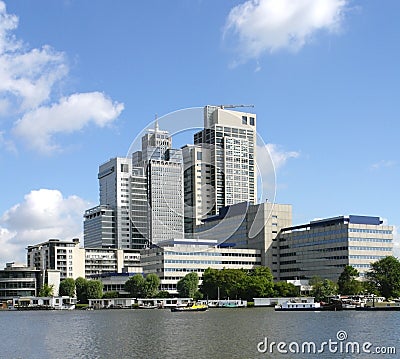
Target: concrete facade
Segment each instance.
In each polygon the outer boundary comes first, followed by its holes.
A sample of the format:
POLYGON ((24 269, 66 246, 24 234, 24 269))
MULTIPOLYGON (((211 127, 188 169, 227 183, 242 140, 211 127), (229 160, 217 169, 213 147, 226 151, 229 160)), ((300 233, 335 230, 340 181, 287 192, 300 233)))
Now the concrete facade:
POLYGON ((204 129, 194 135, 194 145, 183 146, 185 167, 185 204, 189 205, 185 207, 186 233, 190 233, 190 230, 208 215, 216 215, 222 207, 245 201, 254 204, 257 196, 257 173, 255 169, 256 159, 256 115, 251 113, 228 110, 222 106, 204 106, 204 129))
POLYGON ((237 248, 246 248, 259 250, 262 254, 262 264, 271 268, 274 264, 276 265, 278 258, 273 255, 272 248, 273 242, 280 230, 292 224, 292 206, 285 204, 279 204, 267 202, 255 205, 251 205, 245 202, 222 208, 218 216, 211 217, 205 220, 203 224, 195 228, 195 235, 207 239, 216 239, 221 245, 237 248))
POLYGON ((36 245, 28 246, 27 251, 27 265, 30 267, 41 270, 56 270, 60 271, 60 279, 70 278, 85 277, 84 252, 79 246, 79 239, 76 238, 69 241, 62 241, 58 239, 51 239, 45 242, 36 245))
POLYGON ((342 216, 309 222, 308 224, 282 229, 273 247, 273 254, 279 259, 276 264, 272 266, 274 277, 278 280, 309 279, 316 276, 336 281, 346 265, 351 265, 359 271, 361 276, 370 269, 370 264, 387 256, 393 255, 393 227, 385 225, 378 217, 358 216, 342 216))
POLYGON ((217 248, 215 240, 199 240, 174 240, 164 243, 162 247, 143 250, 141 253, 141 262, 143 269, 143 275, 154 273, 158 275, 161 281, 160 290, 164 290, 173 294, 177 294, 177 282, 190 272, 197 272, 201 283, 202 275, 207 268, 220 269, 252 269, 261 264, 261 254, 259 250, 249 249, 217 248))
POLYGON ((133 153, 132 158, 133 166, 140 167, 144 169, 147 182, 147 191, 148 211, 146 220, 148 225, 148 236, 149 240, 147 244, 155 244, 166 239, 177 238, 183 238, 184 234, 183 162, 182 155, 182 150, 172 148, 172 138, 167 131, 160 130, 156 121, 154 129, 149 129, 146 134, 142 137, 142 150, 133 153))
POLYGON ((100 248, 85 248, 79 247, 79 240, 75 239, 71 241, 63 241, 56 239, 52 239, 48 241, 37 245, 27 247, 27 262, 29 266, 37 270, 46 271, 56 270, 61 272, 60 279, 71 278, 75 279, 79 277, 88 277, 99 274, 112 272, 121 273, 124 271, 138 272, 142 271, 140 264, 140 254, 135 250, 130 249, 100 248))
POLYGON ((41 280, 41 271, 36 269, 27 267, 24 265, 16 265, 13 263, 7 263, 5 269, 0 271, 0 300, 10 300, 14 297, 21 296, 35 296, 38 294, 41 280))
POLYGON ((132 159, 116 157, 111 159, 100 166, 98 175, 100 192, 99 195, 100 205, 86 211, 84 215, 84 242, 86 247, 129 249, 135 249, 139 250, 145 247, 148 243, 148 209, 147 186, 147 178, 145 174, 144 168, 132 166, 132 159))

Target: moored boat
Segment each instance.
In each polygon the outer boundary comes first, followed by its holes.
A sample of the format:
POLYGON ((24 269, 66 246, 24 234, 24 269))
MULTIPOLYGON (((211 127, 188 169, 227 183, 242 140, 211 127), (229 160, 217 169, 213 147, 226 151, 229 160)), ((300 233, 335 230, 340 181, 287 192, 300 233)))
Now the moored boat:
POLYGON ((160 307, 156 305, 152 305, 142 304, 144 305, 140 305, 139 304, 138 309, 157 309, 160 307))
POLYGON ((309 303, 293 302, 288 301, 281 304, 275 306, 275 311, 318 311, 323 310, 320 303, 317 303, 313 302, 309 303))
POLYGON ((204 304, 201 304, 191 303, 186 306, 182 307, 183 306, 179 306, 171 308, 171 312, 187 312, 202 311, 206 311, 208 308, 208 306, 204 304))

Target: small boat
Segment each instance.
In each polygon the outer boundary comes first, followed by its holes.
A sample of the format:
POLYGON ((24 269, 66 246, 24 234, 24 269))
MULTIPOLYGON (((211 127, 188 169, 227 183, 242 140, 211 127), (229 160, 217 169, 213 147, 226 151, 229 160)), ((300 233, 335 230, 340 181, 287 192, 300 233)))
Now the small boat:
POLYGON ((298 302, 288 301, 281 304, 275 306, 275 311, 334 311, 343 310, 341 301, 332 301, 328 303, 312 302, 298 302))
POLYGON ((218 306, 221 308, 237 308, 240 306, 236 303, 228 302, 224 303, 222 303, 218 306))
POLYGON ((171 312, 189 312, 200 311, 204 311, 208 310, 208 306, 206 304, 202 304, 190 303, 186 306, 178 306, 171 308, 171 312))
POLYGON ((396 302, 368 302, 362 307, 357 307, 356 310, 373 311, 400 311, 400 303, 396 302))
POLYGON ((157 305, 149 305, 143 304, 145 305, 140 305, 139 304, 138 309, 156 309, 160 307, 157 305))
POLYGON ((310 302, 304 303, 287 301, 281 304, 275 306, 275 311, 319 311, 323 310, 321 305, 320 303, 310 302))

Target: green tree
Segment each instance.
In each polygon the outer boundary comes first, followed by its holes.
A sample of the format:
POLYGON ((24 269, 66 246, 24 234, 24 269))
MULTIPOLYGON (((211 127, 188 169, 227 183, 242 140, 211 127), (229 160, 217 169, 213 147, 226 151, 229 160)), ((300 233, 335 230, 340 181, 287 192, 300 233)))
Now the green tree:
POLYGON ((200 300, 204 298, 203 293, 200 291, 198 290, 194 293, 193 298, 196 301, 200 300))
POLYGON ((258 267, 252 270, 248 271, 240 269, 226 269, 218 270, 208 268, 203 274, 203 281, 200 290, 207 299, 216 299, 219 293, 220 298, 241 298, 251 300, 255 297, 265 297, 273 295, 273 277, 269 267, 258 267))
POLYGON ((219 271, 216 269, 208 268, 204 271, 202 279, 202 283, 200 287, 200 290, 203 294, 205 298, 212 299, 217 299, 218 295, 219 275, 219 271))
POLYGON ((66 278, 60 282, 59 289, 59 295, 61 296, 65 296, 74 297, 75 295, 75 282, 73 278, 66 278))
POLYGON ((392 298, 398 298, 400 295, 400 263, 398 259, 392 256, 389 256, 371 264, 371 270, 366 273, 366 277, 371 287, 377 291, 383 296, 387 299, 392 298))
POLYGON ((170 297, 170 293, 168 291, 162 290, 164 291, 159 291, 156 296, 158 298, 168 298, 170 297))
POLYGON ((312 286, 313 286, 323 281, 323 279, 319 276, 313 276, 309 281, 309 285, 312 286))
POLYGON ((257 267, 249 272, 244 286, 242 286, 243 291, 241 297, 251 302, 254 298, 266 297, 270 297, 274 295, 274 289, 273 276, 269 268, 263 266, 261 267, 257 267))
POLYGON ((177 289, 180 297, 193 298, 198 288, 199 278, 197 274, 198 273, 192 272, 190 273, 189 273, 184 277, 178 281, 177 285, 177 289))
POLYGON ((117 298, 119 297, 119 292, 117 291, 108 291, 103 294, 103 297, 104 299, 117 298))
POLYGON ((129 292, 132 297, 137 298, 141 298, 145 297, 145 281, 144 277, 140 274, 136 274, 128 279, 125 284, 125 291, 129 292))
POLYGON ((87 282, 88 282, 85 278, 81 277, 78 277, 75 281, 76 293, 77 299, 79 303, 86 303, 88 302, 87 289, 87 282))
POLYGON ((145 298, 151 298, 156 296, 159 291, 160 281, 159 277, 155 274, 151 273, 146 276, 145 281, 145 287, 144 285, 145 291, 145 298))
POLYGON ((220 298, 228 298, 233 299, 243 297, 243 294, 247 292, 245 286, 248 284, 246 280, 249 273, 241 269, 222 269, 219 273, 218 287, 220 288, 220 298))
POLYGON ((101 299, 103 296, 103 284, 101 281, 97 280, 88 280, 86 284, 86 291, 87 299, 101 299))
POLYGON ((289 283, 284 281, 280 281, 275 283, 273 288, 274 290, 274 296, 279 297, 295 297, 299 295, 299 288, 294 285, 293 283, 289 283))
POLYGON ((337 284, 332 281, 328 279, 324 279, 324 280, 314 283, 313 288, 310 295, 314 296, 316 301, 325 301, 331 296, 333 296, 337 294, 337 284))
POLYGON ((356 279, 359 275, 359 273, 354 267, 347 265, 339 277, 338 282, 338 289, 340 294, 346 295, 359 294, 362 292, 363 288, 362 284, 358 281, 356 279))
POLYGON ((52 297, 54 294, 54 285, 49 285, 45 283, 42 287, 39 292, 39 297, 52 297))

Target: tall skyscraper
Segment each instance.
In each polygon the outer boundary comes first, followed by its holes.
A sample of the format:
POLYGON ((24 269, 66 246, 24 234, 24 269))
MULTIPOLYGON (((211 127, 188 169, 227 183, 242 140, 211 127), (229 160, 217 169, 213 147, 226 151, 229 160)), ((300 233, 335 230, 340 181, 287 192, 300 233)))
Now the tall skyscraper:
POLYGON ((144 169, 147 180, 148 218, 149 237, 150 243, 155 244, 164 240, 184 237, 183 194, 183 171, 182 150, 178 149, 172 149, 172 139, 167 131, 160 130, 156 121, 154 129, 150 129, 142 138, 142 150, 134 153, 132 157, 134 166, 140 166, 144 169))
POLYGON ((148 244, 148 232, 147 213, 148 209, 147 194, 147 180, 143 168, 132 166, 132 160, 128 158, 115 157, 100 166, 98 175, 100 192, 100 205, 85 212, 84 231, 84 237, 85 247, 101 247, 125 249, 142 249, 148 244))
POLYGON ((255 205, 257 193, 256 150, 256 114, 225 109, 229 106, 204 106, 204 129, 194 135, 194 146, 187 145, 182 149, 185 163, 185 230, 189 234, 191 228, 209 215, 218 214, 220 208, 242 202, 248 202, 255 205))

